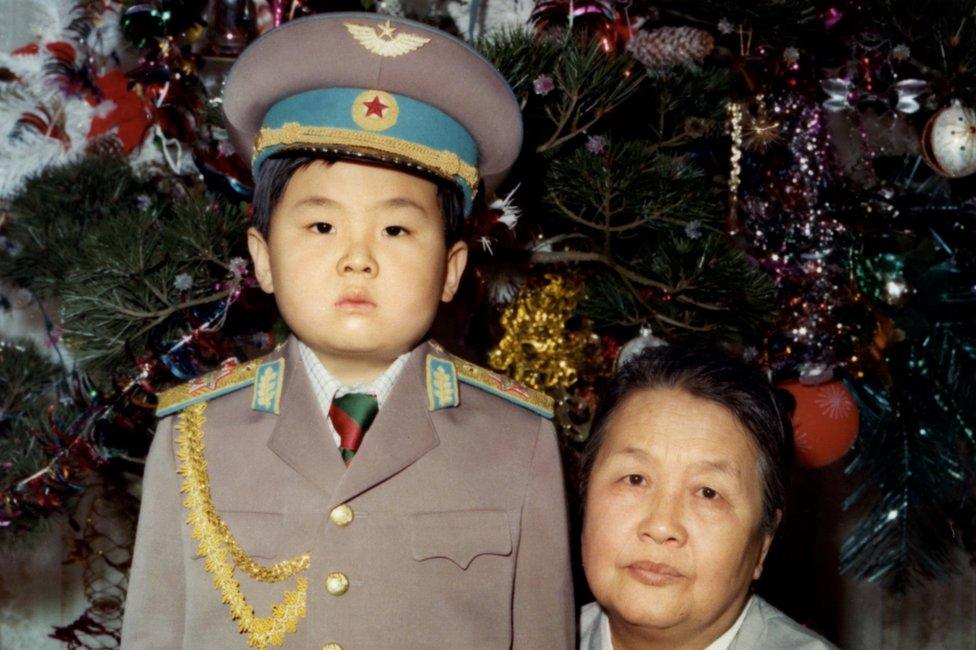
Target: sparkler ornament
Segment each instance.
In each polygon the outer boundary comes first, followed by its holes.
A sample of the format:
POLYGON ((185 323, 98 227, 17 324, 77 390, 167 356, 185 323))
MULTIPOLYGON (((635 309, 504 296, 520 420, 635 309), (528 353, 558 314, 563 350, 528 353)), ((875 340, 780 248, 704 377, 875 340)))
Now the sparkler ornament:
POLYGON ((751 150, 763 152, 771 145, 781 140, 780 133, 781 122, 771 119, 767 113, 764 96, 761 94, 756 96, 756 115, 745 114, 744 144, 751 150))
POLYGON ((741 105, 730 101, 728 105, 729 125, 730 136, 732 141, 730 157, 730 170, 729 181, 730 205, 734 207, 738 200, 738 192, 741 176, 741 166, 743 135, 742 123, 743 119, 743 110, 741 105))

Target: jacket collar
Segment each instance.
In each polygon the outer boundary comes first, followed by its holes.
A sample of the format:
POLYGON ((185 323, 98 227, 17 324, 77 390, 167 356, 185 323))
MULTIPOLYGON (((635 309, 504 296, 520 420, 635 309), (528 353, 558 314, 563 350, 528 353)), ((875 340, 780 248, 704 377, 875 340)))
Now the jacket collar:
POLYGON ((268 443, 269 448, 294 470, 330 497, 330 507, 352 499, 408 467, 436 446, 439 442, 427 409, 424 359, 427 353, 433 351, 427 343, 417 346, 412 352, 383 407, 379 411, 351 465, 346 467, 332 438, 303 365, 296 339, 292 337, 287 342, 284 349, 286 382, 283 389, 281 410, 268 443))

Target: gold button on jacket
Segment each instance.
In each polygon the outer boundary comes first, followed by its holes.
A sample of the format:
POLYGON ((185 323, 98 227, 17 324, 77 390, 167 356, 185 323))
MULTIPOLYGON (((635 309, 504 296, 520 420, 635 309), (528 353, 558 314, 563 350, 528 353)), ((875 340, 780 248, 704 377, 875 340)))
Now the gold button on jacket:
POLYGON ((339 596, 345 594, 349 588, 349 581, 346 575, 340 572, 331 572, 326 579, 326 588, 329 593, 335 596, 339 596))
POLYGON ((354 516, 354 512, 352 508, 346 504, 336 506, 330 513, 330 521, 335 525, 339 527, 344 527, 352 523, 354 516))

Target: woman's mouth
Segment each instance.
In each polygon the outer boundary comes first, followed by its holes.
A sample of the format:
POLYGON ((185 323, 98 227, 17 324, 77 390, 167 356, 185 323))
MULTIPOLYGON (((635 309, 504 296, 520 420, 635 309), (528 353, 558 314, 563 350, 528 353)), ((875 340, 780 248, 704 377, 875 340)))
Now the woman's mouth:
POLYGON ((637 580, 642 583, 651 586, 662 586, 672 584, 685 578, 684 574, 668 564, 645 561, 637 561, 625 567, 628 573, 637 580))

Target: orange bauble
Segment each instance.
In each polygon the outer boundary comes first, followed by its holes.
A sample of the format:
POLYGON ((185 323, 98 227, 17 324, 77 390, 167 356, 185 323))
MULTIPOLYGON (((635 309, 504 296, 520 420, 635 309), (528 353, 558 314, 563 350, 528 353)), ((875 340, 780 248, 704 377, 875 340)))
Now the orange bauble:
POLYGON ((809 386, 794 382, 786 382, 780 387, 789 391, 797 401, 793 419, 797 464, 803 467, 813 468, 826 466, 841 458, 849 450, 857 436, 859 424, 859 416, 855 400, 841 381, 831 381, 820 385, 809 386))

